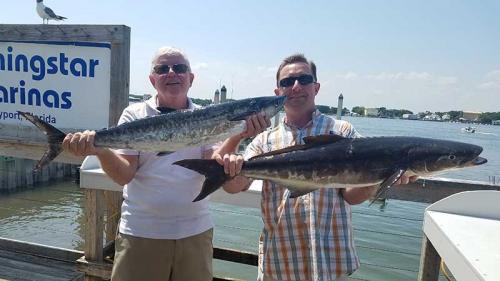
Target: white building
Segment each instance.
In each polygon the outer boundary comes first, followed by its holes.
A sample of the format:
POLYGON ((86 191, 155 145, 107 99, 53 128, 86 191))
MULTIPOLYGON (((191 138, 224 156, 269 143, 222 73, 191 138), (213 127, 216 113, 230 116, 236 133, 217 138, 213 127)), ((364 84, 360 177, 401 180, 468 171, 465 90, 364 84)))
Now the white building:
POLYGON ((402 117, 402 119, 414 120, 418 120, 419 118, 420 117, 416 114, 403 114, 402 117))
POLYGON ((378 108, 365 108, 364 115, 367 116, 378 116, 378 108))
POLYGON ((477 121, 482 112, 476 112, 468 111, 464 111, 463 114, 463 118, 468 121, 477 121))

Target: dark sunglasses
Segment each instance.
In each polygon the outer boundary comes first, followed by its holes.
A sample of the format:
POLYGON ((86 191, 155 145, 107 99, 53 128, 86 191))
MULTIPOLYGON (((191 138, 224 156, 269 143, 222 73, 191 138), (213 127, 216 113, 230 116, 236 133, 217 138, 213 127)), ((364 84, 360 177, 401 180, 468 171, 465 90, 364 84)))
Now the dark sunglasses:
POLYGON ((308 85, 314 82, 314 79, 312 75, 305 74, 297 77, 290 77, 284 78, 279 81, 279 86, 284 88, 292 86, 296 83, 294 82, 297 81, 301 84, 299 85, 308 85))
POLYGON ((185 64, 175 64, 171 66, 163 64, 159 64, 161 65, 155 65, 153 68, 154 73, 161 75, 162 74, 168 74, 170 70, 171 68, 175 74, 182 74, 187 72, 189 69, 189 67, 185 64))

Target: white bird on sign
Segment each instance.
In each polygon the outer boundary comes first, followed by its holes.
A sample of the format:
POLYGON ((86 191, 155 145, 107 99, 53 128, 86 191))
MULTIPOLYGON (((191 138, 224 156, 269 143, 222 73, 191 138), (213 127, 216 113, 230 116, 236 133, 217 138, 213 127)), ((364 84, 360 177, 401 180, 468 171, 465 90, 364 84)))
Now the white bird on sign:
POLYGON ((43 0, 36 0, 37 2, 37 7, 36 9, 39 16, 43 19, 43 23, 45 23, 45 19, 47 21, 47 25, 49 20, 57 20, 57 21, 66 19, 66 17, 60 16, 55 14, 52 9, 51 9, 43 4, 43 0))

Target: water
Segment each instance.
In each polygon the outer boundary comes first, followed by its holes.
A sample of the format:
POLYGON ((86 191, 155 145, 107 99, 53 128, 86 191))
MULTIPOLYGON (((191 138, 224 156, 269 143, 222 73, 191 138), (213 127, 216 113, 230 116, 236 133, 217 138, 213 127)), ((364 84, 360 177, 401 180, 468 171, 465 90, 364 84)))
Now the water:
MULTIPOLYGON (((362 263, 361 268, 353 276, 353 280, 394 281, 416 280, 418 270, 421 239, 423 211, 427 205, 419 203, 391 200, 386 210, 382 212, 375 207, 368 208, 366 203, 353 207, 353 218, 356 244, 362 263)), ((82 230, 84 197, 78 186, 69 181, 7 195, 0 195, 0 236, 8 238, 66 248, 83 250, 82 230)), ((500 164, 498 158, 500 154, 500 126, 478 126, 476 134, 461 133, 462 124, 370 118, 348 118, 364 136, 380 136, 384 135, 417 136, 455 140, 476 144, 484 148, 483 156, 488 158, 488 164, 477 167, 464 169, 445 174, 448 177, 472 180, 487 181, 489 176, 500 175, 500 164)), ((228 205, 212 203, 211 210, 216 225, 213 245, 256 253, 258 238, 262 224, 259 208, 241 208, 228 205)), ((214 265, 215 272, 224 276, 232 276, 245 280, 255 280, 257 268, 216 261, 214 265)))
POLYGON ((61 182, 45 186, 41 186, 35 189, 26 190, 16 193, 0 195, 0 237, 72 249, 83 249, 83 206, 84 196, 79 187, 72 181, 61 182))

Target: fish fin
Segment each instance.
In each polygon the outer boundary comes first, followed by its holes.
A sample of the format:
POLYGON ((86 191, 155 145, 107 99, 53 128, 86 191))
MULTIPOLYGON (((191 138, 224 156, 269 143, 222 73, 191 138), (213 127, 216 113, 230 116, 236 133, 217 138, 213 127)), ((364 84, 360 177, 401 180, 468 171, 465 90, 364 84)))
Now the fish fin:
POLYGON ((315 145, 330 144, 347 138, 344 137, 339 135, 325 134, 324 135, 308 136, 303 138, 303 139, 306 144, 315 145))
POLYGON ((32 123, 41 130, 47 135, 48 145, 48 149, 37 163, 32 171, 36 172, 40 170, 44 166, 50 162, 58 156, 63 150, 62 146, 62 142, 67 134, 63 132, 32 114, 33 113, 26 112, 16 111, 21 115, 27 120, 32 123))
POLYGON ((320 145, 332 143, 345 139, 347 139, 343 137, 338 135, 319 135, 315 136, 310 136, 302 138, 306 144, 301 144, 292 146, 277 150, 272 151, 255 156, 250 159, 252 159, 264 157, 286 153, 294 151, 305 150, 312 147, 320 145))
POLYGON ((378 189, 374 197, 370 202, 369 206, 370 206, 376 201, 381 199, 385 199, 385 196, 389 189, 393 186, 395 182, 397 182, 406 171, 406 169, 405 168, 402 168, 398 169, 390 176, 380 184, 378 189))
POLYGON ((158 152, 156 156, 160 156, 159 157, 171 154, 173 152, 169 151, 165 151, 161 152, 158 152))
POLYGON ((298 188, 287 187, 287 188, 290 192, 289 198, 296 198, 311 192, 317 190, 317 188, 302 188, 298 189, 298 188))
POLYGON ((199 173, 205 176, 205 180, 201 190, 197 197, 192 201, 194 202, 202 200, 210 194, 214 192, 222 186, 230 177, 224 172, 224 168, 215 160, 201 159, 186 159, 172 163, 175 165, 181 166, 185 168, 190 169, 199 173))
POLYGON ((300 144, 302 145, 297 145, 291 146, 281 149, 275 150, 265 153, 257 155, 249 159, 250 160, 258 158, 266 157, 294 151, 303 150, 304 150, 310 147, 309 145, 304 145, 300 144))

